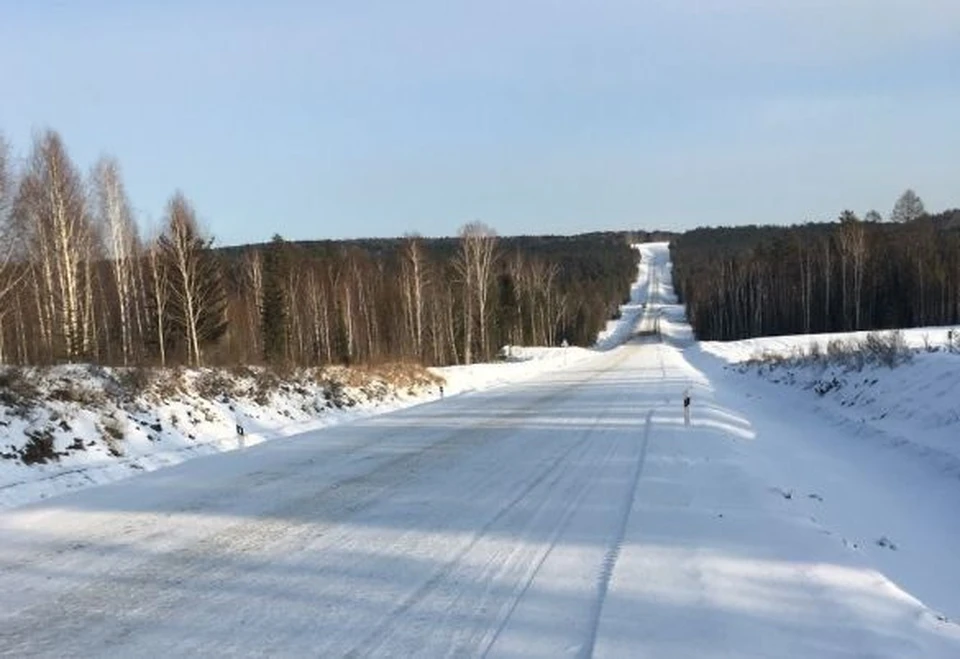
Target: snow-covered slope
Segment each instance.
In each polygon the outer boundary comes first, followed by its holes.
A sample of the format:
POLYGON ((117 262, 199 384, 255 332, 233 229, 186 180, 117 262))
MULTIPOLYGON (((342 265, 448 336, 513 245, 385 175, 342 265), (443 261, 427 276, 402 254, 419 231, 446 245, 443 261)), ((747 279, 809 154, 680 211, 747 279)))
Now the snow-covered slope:
POLYGON ((249 446, 435 398, 439 381, 423 371, 408 368, 355 371, 335 368, 291 374, 281 383, 265 371, 175 370, 111 369, 73 365, 42 369, 4 369, 5 398, 0 411, 0 508, 23 504, 67 491, 110 482, 198 457, 249 446), (128 381, 134 377, 150 380, 135 386, 128 381))
POLYGON ((180 465, 0 513, 0 652, 15 656, 237 656, 744 657, 960 657, 960 628, 953 622, 957 573, 955 566, 957 485, 900 459, 864 459, 876 450, 802 405, 811 394, 743 375, 692 343, 669 287, 666 245, 642 246, 647 265, 643 296, 625 345, 586 353, 523 381, 471 392, 180 465), (693 394, 692 420, 685 425, 681 404, 684 392, 693 394))
POLYGON ((809 392, 808 402, 820 417, 831 421, 855 436, 869 436, 879 445, 895 445, 902 451, 912 451, 960 477, 960 342, 947 338, 960 335, 960 327, 937 327, 873 333, 882 340, 895 334, 904 347, 895 364, 885 364, 873 357, 865 345, 869 336, 866 332, 761 338, 734 342, 705 342, 700 345, 703 351, 727 364, 730 369, 790 388, 809 392), (847 353, 833 358, 828 355, 828 346, 838 343, 847 353))

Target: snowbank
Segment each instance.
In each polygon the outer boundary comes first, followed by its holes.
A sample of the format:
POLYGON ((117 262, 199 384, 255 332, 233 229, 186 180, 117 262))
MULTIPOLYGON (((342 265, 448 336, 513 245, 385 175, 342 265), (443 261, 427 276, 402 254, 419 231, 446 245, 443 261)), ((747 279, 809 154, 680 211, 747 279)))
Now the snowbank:
POLYGON ((411 368, 352 369, 333 368, 294 372, 281 379, 269 371, 249 369, 230 371, 213 369, 189 370, 113 369, 69 364, 48 369, 3 369, 0 377, 0 508, 21 504, 69 490, 114 480, 187 460, 192 457, 239 448, 435 398, 439 379, 423 370, 411 368))
MULTIPOLYGON (((729 363, 739 363, 761 357, 765 354, 773 354, 789 357, 799 350, 809 350, 810 346, 817 345, 822 352, 826 353, 829 343, 836 340, 847 341, 864 341, 871 332, 859 332, 810 334, 764 337, 725 342, 713 341, 700 342, 704 351, 729 363)), ((899 330, 907 346, 917 350, 929 348, 944 348, 948 342, 948 333, 953 331, 955 336, 960 336, 960 326, 954 326, 914 328, 899 330)))
POLYGON ((753 374, 769 382, 806 391, 816 400, 818 413, 829 417, 859 435, 869 435, 887 444, 897 445, 928 457, 945 469, 960 475, 960 352, 948 350, 948 332, 960 333, 960 328, 932 327, 904 330, 900 332, 906 347, 906 359, 891 367, 866 356, 860 360, 832 359, 827 355, 830 342, 840 342, 848 347, 867 342, 868 332, 771 337, 729 342, 702 342, 698 349, 720 360, 728 368, 744 374, 753 374))

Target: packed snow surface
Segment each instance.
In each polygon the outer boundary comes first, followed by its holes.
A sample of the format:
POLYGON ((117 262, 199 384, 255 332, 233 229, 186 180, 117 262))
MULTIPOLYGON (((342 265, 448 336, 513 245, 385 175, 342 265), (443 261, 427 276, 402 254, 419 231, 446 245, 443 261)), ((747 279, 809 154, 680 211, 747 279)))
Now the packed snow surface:
MULTIPOLYGON (((124 371, 87 365, 66 365, 43 369, 25 369, 23 378, 35 390, 28 405, 11 401, 24 384, 14 384, 0 402, 0 509, 26 504, 74 490, 123 479, 201 456, 230 451, 428 402, 447 396, 479 391, 549 373, 594 353, 580 348, 559 349, 512 346, 504 349, 504 359, 496 363, 429 369, 434 373, 419 372, 394 374, 335 368, 289 375, 266 393, 259 389, 257 370, 244 374, 213 370, 159 371, 150 377, 160 381, 155 388, 165 392, 163 396, 141 395, 130 401, 112 391, 122 380, 124 371), (27 446, 37 438, 49 437, 55 460, 22 459, 27 446), (233 392, 229 395, 212 393, 210 383, 224 382, 233 392), (340 384, 331 387, 331 378, 340 384)), ((0 373, 8 382, 16 369, 2 369, 0 373)))
POLYGON ((923 462, 911 462, 900 480, 895 459, 862 460, 876 448, 867 441, 852 441, 844 421, 821 417, 804 406, 809 394, 739 372, 693 343, 671 290, 666 244, 641 245, 644 260, 623 322, 596 351, 561 351, 548 369, 540 359, 505 365, 539 370, 497 387, 493 373, 450 386, 465 393, 174 466, 0 513, 0 651, 10 656, 238 656, 959 657, 956 599, 916 578, 924 571, 955 584, 958 571, 946 548, 960 546, 956 532, 957 482, 923 462), (691 424, 685 425, 680 401, 686 391, 693 397, 691 424), (887 559, 895 555, 917 563, 912 568, 887 559))

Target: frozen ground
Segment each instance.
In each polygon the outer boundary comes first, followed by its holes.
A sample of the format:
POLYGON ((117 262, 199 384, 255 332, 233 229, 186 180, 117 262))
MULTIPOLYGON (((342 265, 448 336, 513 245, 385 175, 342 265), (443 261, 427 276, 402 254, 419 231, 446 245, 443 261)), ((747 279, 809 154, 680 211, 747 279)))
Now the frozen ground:
POLYGON ((645 260, 626 319, 634 324, 627 343, 604 350, 560 353, 551 368, 498 387, 450 384, 471 392, 183 464, 0 513, 0 651, 10 656, 255 656, 960 657, 960 633, 949 585, 958 575, 948 548, 956 546, 957 482, 921 460, 895 460, 904 452, 891 443, 887 455, 838 420, 810 408, 811 393, 741 373, 693 342, 670 290, 666 245, 643 245, 645 260), (693 396, 692 424, 683 423, 680 400, 687 389, 693 396))

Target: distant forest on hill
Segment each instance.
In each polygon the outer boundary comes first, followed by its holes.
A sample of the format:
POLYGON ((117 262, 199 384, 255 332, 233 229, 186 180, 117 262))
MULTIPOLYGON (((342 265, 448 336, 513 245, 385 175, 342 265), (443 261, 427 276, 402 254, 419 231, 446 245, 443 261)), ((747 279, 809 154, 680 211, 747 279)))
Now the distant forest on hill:
POLYGON ((697 337, 702 340, 729 340, 768 335, 880 329, 960 323, 960 209, 932 215, 924 213, 918 198, 911 199, 909 190, 891 215, 901 221, 881 222, 874 213, 865 221, 846 210, 836 222, 808 224, 788 227, 754 226, 697 229, 677 237, 671 245, 675 284, 697 337))
POLYGON ((220 365, 269 364, 288 367, 409 360, 438 365, 490 360, 503 345, 589 345, 627 297, 636 273, 638 254, 629 243, 649 236, 617 232, 579 235, 500 238, 492 228, 478 222, 463 226, 457 238, 428 239, 415 236, 377 240, 286 242, 279 235, 266 244, 218 249, 198 224, 192 203, 179 191, 171 196, 159 230, 147 239, 140 236, 117 161, 103 157, 84 177, 56 131, 37 135, 27 159, 16 161, 0 138, 0 364, 30 365, 80 361, 108 365, 220 365))

